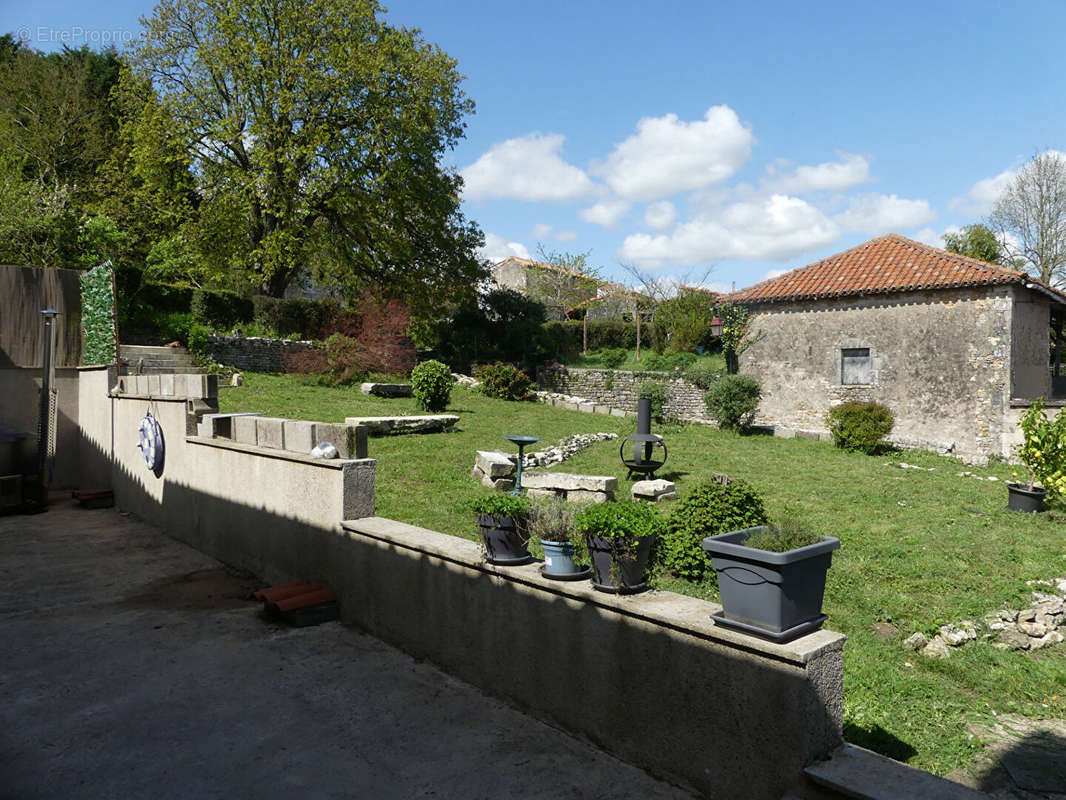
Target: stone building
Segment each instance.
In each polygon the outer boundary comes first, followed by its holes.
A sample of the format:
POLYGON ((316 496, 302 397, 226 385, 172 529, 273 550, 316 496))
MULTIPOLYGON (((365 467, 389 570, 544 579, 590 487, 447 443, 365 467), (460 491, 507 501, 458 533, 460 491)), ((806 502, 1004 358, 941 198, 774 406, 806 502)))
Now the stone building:
MULTIPOLYGON (((1010 457, 1020 440, 1016 422, 1032 398, 1053 396, 1049 358, 1052 327, 1061 331, 1066 312, 1066 296, 1021 272, 955 254, 890 234, 735 293, 732 299, 753 311, 752 329, 762 337, 740 356, 741 371, 756 378, 764 389, 757 422, 774 427, 779 434, 826 433, 825 415, 830 407, 849 400, 876 401, 889 407, 897 419, 890 439, 902 446, 934 449, 980 463, 992 455, 1010 457)), ((1061 407, 1064 403, 1051 399, 1048 405, 1061 407)))
POLYGON ((510 257, 493 265, 491 269, 492 278, 497 286, 513 290, 544 303, 550 319, 563 319, 568 309, 590 298, 596 297, 607 289, 618 289, 605 281, 584 275, 579 272, 554 265, 517 257, 510 257))

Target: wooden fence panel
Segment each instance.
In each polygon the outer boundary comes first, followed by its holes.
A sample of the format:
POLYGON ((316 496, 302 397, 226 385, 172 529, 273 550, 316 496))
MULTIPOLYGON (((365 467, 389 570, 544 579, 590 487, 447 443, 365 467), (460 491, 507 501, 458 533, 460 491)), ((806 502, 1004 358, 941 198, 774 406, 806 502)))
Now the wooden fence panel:
POLYGON ((58 311, 56 327, 56 367, 78 367, 81 359, 81 305, 79 271, 54 268, 37 268, 0 265, 0 367, 41 367, 43 351, 43 328, 41 311, 49 307, 58 311))

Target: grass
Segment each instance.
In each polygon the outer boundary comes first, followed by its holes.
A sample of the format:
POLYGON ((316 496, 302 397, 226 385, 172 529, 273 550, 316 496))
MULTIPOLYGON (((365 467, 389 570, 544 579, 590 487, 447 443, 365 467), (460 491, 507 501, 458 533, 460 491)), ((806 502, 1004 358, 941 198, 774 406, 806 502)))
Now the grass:
MULTIPOLYGON (((698 366, 719 371, 724 373, 726 369, 724 356, 720 353, 706 353, 700 356, 692 353, 681 354, 667 353, 658 357, 650 347, 644 347, 641 352, 641 359, 636 358, 636 350, 628 350, 625 362, 615 368, 620 370, 637 371, 669 370, 671 368, 665 364, 656 364, 655 359, 675 359, 677 366, 685 370, 698 366)), ((604 369, 603 350, 590 350, 587 354, 574 356, 565 360, 565 366, 579 368, 604 369)))
MULTIPOLYGON (((816 532, 839 536, 842 542, 829 573, 825 604, 831 629, 845 633, 845 739, 942 775, 972 759, 981 744, 967 737, 964 723, 1007 711, 1033 717, 1066 717, 1066 644, 1033 653, 1002 652, 981 641, 953 651, 950 660, 929 660, 900 646, 901 640, 916 630, 932 635, 940 624, 979 617, 998 608, 1030 605, 1028 580, 1066 576, 1066 516, 1061 510, 1034 517, 1005 511, 1010 465, 994 463, 985 468, 966 467, 954 459, 912 452, 874 457, 843 452, 824 442, 737 435, 696 425, 656 429, 668 439, 670 458, 661 476, 677 482, 680 493, 720 471, 753 483, 764 496, 770 517, 797 516, 816 532), (957 475, 964 470, 1000 479, 994 483, 957 475), (902 460, 934 471, 897 468, 902 460), (874 628, 880 623, 891 623, 887 637, 874 628)), ((511 449, 504 433, 538 434, 550 445, 567 434, 609 431, 629 435, 633 420, 568 411, 533 403, 508 403, 456 388, 448 411, 461 415, 457 433, 371 439, 370 456, 377 458, 377 510, 378 514, 465 538, 477 539, 468 502, 488 491, 470 479, 475 449, 511 449)), ((246 410, 293 418, 341 422, 345 416, 418 413, 413 401, 363 397, 356 388, 329 389, 296 377, 245 374, 245 386, 220 391, 222 411, 246 410)), ((556 469, 618 477, 622 493, 627 491, 616 442, 599 442, 556 469)), ((660 577, 659 588, 715 600, 711 585, 660 577)))

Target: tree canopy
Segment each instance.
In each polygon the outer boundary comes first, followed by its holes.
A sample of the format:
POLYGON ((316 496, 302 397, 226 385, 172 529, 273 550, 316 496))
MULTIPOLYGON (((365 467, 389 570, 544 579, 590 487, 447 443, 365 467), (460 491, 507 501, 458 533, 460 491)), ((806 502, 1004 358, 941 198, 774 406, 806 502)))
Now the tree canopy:
MULTIPOLYGON (((439 49, 422 41, 417 31, 393 27, 381 20, 381 7, 371 0, 266 0, 252 4, 236 0, 160 0, 131 59, 134 75, 150 83, 159 94, 158 108, 149 110, 168 119, 167 127, 145 126, 141 135, 179 144, 187 154, 200 202, 201 232, 230 243, 227 266, 272 295, 279 296, 301 271, 309 270, 321 279, 351 286, 375 282, 413 299, 435 297, 477 280, 484 271, 473 252, 482 242, 481 232, 459 212, 460 176, 440 165, 441 156, 458 142, 474 104, 463 95, 455 62, 439 49)), ((155 153, 146 140, 144 156, 155 153)))
POLYGON ((1054 151, 1046 151, 1038 154, 1020 169, 1011 183, 999 198, 988 220, 989 225, 996 234, 1003 251, 1013 263, 1021 266, 1046 284, 1060 286, 1066 283, 1066 157, 1054 151))
POLYGON ((979 223, 963 226, 958 232, 949 232, 944 234, 945 247, 948 251, 990 263, 999 264, 1004 264, 1005 258, 999 241, 995 233, 986 225, 979 223))

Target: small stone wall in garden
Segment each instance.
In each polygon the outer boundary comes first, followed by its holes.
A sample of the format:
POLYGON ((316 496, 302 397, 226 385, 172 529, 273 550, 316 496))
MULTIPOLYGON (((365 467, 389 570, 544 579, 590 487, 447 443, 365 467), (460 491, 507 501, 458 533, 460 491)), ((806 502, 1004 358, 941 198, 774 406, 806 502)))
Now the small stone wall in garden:
POLYGON ((665 406, 665 414, 684 420, 710 422, 703 400, 704 391, 690 381, 662 372, 639 372, 599 369, 575 369, 562 366, 537 368, 537 383, 542 390, 587 398, 594 403, 625 410, 636 410, 640 384, 649 381, 658 381, 666 384, 670 391, 671 399, 665 406))
POLYGON ((241 370, 257 372, 283 373, 290 371, 288 364, 288 357, 320 346, 316 342, 265 338, 216 335, 209 335, 207 344, 208 356, 212 361, 241 370))

